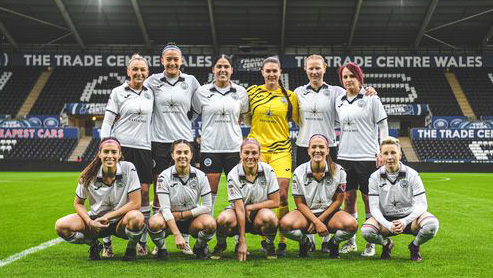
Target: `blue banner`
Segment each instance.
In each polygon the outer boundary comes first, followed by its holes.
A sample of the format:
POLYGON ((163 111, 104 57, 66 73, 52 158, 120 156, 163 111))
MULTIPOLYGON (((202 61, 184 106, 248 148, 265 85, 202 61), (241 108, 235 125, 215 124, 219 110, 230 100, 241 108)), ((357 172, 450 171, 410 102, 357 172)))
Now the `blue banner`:
POLYGON ((20 120, 6 119, 2 119, 4 120, 0 120, 0 127, 5 128, 16 128, 31 127, 32 125, 32 123, 27 120, 20 120))
POLYGON ((74 138, 78 138, 78 128, 0 128, 0 138, 3 139, 53 139, 74 138))
POLYGON ((31 124, 32 127, 59 127, 60 125, 60 117, 57 115, 27 115, 26 118, 31 124))
MULTIPOLYGON (((329 68, 337 68, 349 62, 354 62, 365 68, 386 68, 390 71, 394 68, 471 68, 493 67, 493 55, 472 56, 430 55, 402 56, 404 55, 358 56, 332 55, 325 55, 321 53, 327 63, 329 68)), ((6 53, 0 53, 0 66, 29 66, 52 67, 126 67, 127 63, 131 56, 127 53, 99 54, 77 54, 61 53, 55 54, 33 53, 6 53)), ((265 56, 263 55, 232 55, 233 63, 237 66, 239 71, 258 71, 265 56)), ((183 55, 183 63, 185 67, 211 67, 213 58, 211 55, 183 55)), ((305 60, 307 56, 303 55, 283 55, 279 57, 283 68, 303 68, 305 60)), ((159 52, 154 55, 144 55, 144 58, 148 60, 150 67, 162 67, 159 52)))
POLYGON ((411 130, 412 138, 415 139, 475 139, 473 140, 493 139, 493 129, 433 129, 415 128, 411 130))
POLYGON ((93 126, 92 133, 92 138, 97 139, 101 138, 100 137, 100 128, 94 127, 93 126))
POLYGON ((104 115, 106 106, 108 104, 104 103, 69 103, 65 104, 65 109, 68 115, 104 115))
POLYGON ((429 111, 429 108, 427 104, 383 104, 385 110, 388 116, 424 116, 428 115, 429 111))

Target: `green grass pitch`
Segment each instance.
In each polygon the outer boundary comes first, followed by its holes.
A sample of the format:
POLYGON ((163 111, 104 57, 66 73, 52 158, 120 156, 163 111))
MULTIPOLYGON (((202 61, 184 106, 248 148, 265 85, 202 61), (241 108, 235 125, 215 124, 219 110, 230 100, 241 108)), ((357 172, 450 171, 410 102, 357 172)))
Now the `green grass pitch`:
MULTIPOLYGON (((493 174, 449 173, 422 173, 430 210, 440 220, 440 229, 436 238, 421 247, 423 262, 410 262, 407 246, 413 237, 405 235, 394 237, 395 246, 391 261, 379 261, 381 247, 377 247, 377 255, 370 259, 362 259, 359 252, 341 256, 340 260, 331 260, 319 252, 321 239, 317 236, 317 252, 311 253, 309 258, 301 259, 297 257, 298 244, 288 240, 288 256, 272 261, 266 261, 259 252, 260 240, 258 236, 246 236, 250 254, 247 262, 240 263, 235 260, 233 238, 228 239, 228 251, 220 261, 199 261, 184 255, 176 249, 172 235, 166 241, 170 253, 168 262, 155 262, 151 256, 140 258, 135 262, 121 262, 126 245, 124 240, 113 238, 116 257, 110 260, 88 261, 88 246, 68 244, 64 242, 32 254, 0 268, 0 277, 194 277, 387 277, 492 277, 493 273, 491 266, 493 225, 493 174)), ((0 261, 24 250, 55 238, 54 224, 57 219, 74 211, 72 204, 78 173, 14 173, 0 172, 0 261)), ((223 178, 215 208, 215 216, 227 205, 226 186, 223 178)), ((364 243, 358 232, 358 248, 362 250, 364 243)), ((358 203, 359 215, 364 215, 363 205, 358 203)), ((214 238, 209 244, 211 252, 215 242, 214 238)), ((290 208, 293 209, 293 201, 290 197, 290 208)), ((359 219, 360 226, 364 220, 359 219)))

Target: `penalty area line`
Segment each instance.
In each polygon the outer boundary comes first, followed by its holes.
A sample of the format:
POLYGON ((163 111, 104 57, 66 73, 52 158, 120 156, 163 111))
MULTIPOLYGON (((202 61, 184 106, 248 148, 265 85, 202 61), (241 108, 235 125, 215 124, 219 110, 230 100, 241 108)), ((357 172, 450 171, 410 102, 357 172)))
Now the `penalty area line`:
POLYGON ((15 254, 5 259, 1 260, 0 261, 0 268, 24 257, 30 254, 50 247, 60 243, 60 242, 64 242, 62 238, 56 238, 51 240, 34 247, 32 247, 21 252, 15 254))

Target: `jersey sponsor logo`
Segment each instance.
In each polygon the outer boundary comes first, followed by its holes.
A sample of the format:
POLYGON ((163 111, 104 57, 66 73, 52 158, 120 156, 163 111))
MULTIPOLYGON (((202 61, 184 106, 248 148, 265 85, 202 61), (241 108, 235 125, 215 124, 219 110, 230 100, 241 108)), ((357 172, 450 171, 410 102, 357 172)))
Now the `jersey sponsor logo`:
POLYGON ((180 85, 180 86, 183 90, 187 90, 189 86, 186 82, 182 82, 180 85))
POLYGON ((408 180, 401 180, 400 182, 400 186, 403 188, 407 188, 409 184, 408 180))
POLYGON ((204 165, 208 167, 212 165, 212 160, 210 158, 206 158, 204 161, 204 165))
POLYGON ((366 102, 364 100, 360 100, 357 102, 357 106, 361 108, 366 106, 366 102))

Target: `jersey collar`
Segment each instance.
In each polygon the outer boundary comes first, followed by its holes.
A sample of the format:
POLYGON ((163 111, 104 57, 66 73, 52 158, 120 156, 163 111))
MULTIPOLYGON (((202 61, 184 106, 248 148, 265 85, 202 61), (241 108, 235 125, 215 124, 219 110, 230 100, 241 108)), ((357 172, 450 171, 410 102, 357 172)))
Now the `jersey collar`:
MULTIPOLYGON (((119 161, 117 164, 117 169, 115 177, 115 181, 117 181, 121 180, 123 175, 122 176, 122 171, 121 166, 119 161)), ((97 178, 96 176, 96 181, 99 182, 103 183, 103 166, 101 165, 98 171, 97 178)))
POLYGON ((361 88, 360 92, 358 94, 353 100, 349 101, 347 97, 347 94, 343 95, 341 99, 342 101, 346 100, 349 104, 351 104, 357 100, 360 99, 362 99, 364 95, 364 88, 361 88))
POLYGON ((407 171, 407 167, 401 162, 399 162, 399 172, 397 177, 395 181, 391 181, 388 176, 385 166, 382 166, 380 169, 380 177, 383 179, 387 179, 390 183, 394 185, 398 180, 406 177, 407 171))
MULTIPOLYGON (((191 166, 188 167, 190 167, 189 178, 192 178, 197 176, 197 173, 195 168, 191 166)), ((171 171, 172 176, 178 178, 179 176, 174 165, 173 164, 171 171)))
POLYGON ((217 89, 214 84, 214 82, 212 82, 211 85, 212 85, 210 89, 209 88, 210 92, 216 92, 224 96, 225 95, 229 94, 230 93, 235 93, 237 92, 236 88, 233 87, 230 81, 230 88, 227 92, 223 93, 222 93, 218 90, 217 89))
MULTIPOLYGON (((315 178, 312 171, 311 167, 311 163, 309 160, 307 163, 306 170, 306 174, 307 178, 315 178)), ((325 171, 324 175, 321 180, 322 180, 326 177, 329 176, 329 170, 327 162, 325 166, 325 171)))
MULTIPOLYGON (((246 180, 246 175, 243 168, 243 164, 241 163, 240 162, 238 169, 238 173, 240 181, 241 180, 246 180)), ((264 176, 264 170, 260 162, 258 162, 257 169, 257 179, 260 176, 264 176)))
MULTIPOLYGON (((128 84, 129 83, 126 83, 124 89, 126 91, 130 91, 136 94, 140 94, 140 93, 131 88, 128 84)), ((142 88, 143 91, 147 91, 148 89, 144 84, 142 88)))
POLYGON ((324 82, 323 82, 322 86, 318 89, 313 88, 310 83, 307 84, 305 88, 306 92, 304 93, 305 95, 309 93, 311 92, 309 91, 312 91, 316 93, 320 92, 321 90, 326 89, 328 88, 328 84, 324 82))
POLYGON ((185 78, 181 76, 181 72, 176 82, 173 83, 169 82, 167 78, 166 79, 166 75, 167 74, 163 73, 163 78, 162 76, 159 80, 164 83, 166 83, 172 86, 174 86, 179 82, 184 82, 185 80, 185 78))

